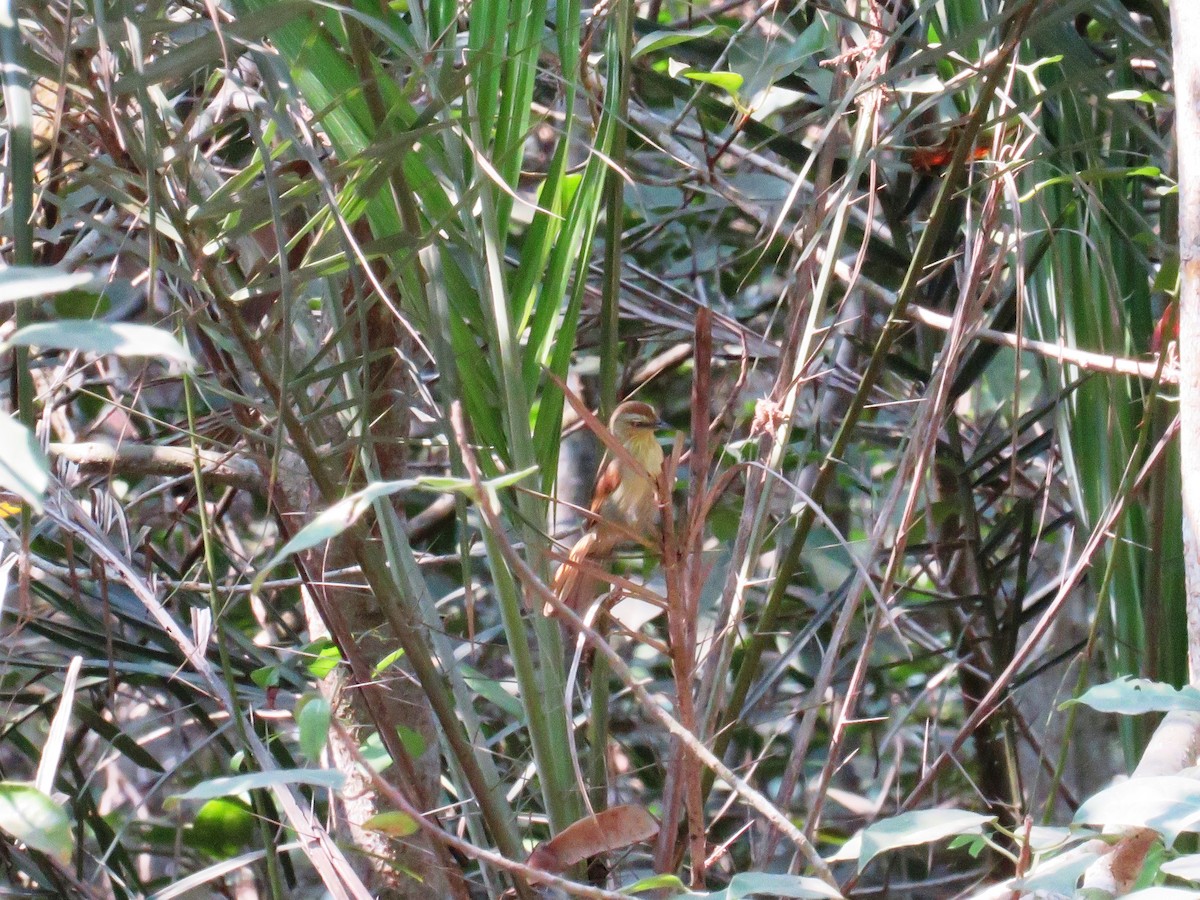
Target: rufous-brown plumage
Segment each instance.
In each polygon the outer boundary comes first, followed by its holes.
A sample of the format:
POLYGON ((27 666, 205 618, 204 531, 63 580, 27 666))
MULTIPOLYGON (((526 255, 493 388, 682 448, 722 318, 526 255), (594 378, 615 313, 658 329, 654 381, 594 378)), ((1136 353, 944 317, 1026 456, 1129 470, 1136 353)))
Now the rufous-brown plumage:
MULTIPOLYGON (((585 572, 591 567, 605 564, 619 544, 648 537, 654 527, 657 508, 657 480, 662 469, 664 456, 655 436, 659 421, 658 413, 651 405, 638 401, 626 401, 614 410, 609 423, 610 432, 644 471, 639 471, 619 458, 610 458, 601 467, 589 508, 592 514, 582 535, 571 548, 566 561, 558 567, 552 586, 558 599, 578 613, 593 599, 601 588, 602 580, 585 572)), ((547 604, 546 614, 552 613, 552 606, 547 604)))

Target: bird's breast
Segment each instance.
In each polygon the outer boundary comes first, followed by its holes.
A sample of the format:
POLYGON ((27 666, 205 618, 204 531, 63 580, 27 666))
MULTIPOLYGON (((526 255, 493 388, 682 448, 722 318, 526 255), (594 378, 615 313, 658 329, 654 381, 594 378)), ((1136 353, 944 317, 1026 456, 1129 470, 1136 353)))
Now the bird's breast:
MULTIPOLYGON (((613 494, 609 518, 637 531, 648 531, 653 524, 656 510, 656 483, 628 466, 618 463, 621 477, 613 494)), ((657 479, 663 464, 663 452, 652 434, 647 437, 631 441, 628 448, 633 456, 653 479, 657 479)))

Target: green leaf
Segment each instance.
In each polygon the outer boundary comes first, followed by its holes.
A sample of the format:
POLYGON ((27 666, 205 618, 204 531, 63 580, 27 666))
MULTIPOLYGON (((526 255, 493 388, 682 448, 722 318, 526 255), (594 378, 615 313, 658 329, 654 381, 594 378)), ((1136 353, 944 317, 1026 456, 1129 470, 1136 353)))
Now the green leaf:
POLYGON ((363 823, 362 827, 367 830, 378 832, 393 837, 401 838, 409 836, 417 832, 420 827, 415 819, 406 813, 399 811, 388 811, 371 817, 363 823))
POLYGON ((711 84, 720 88, 736 99, 739 91, 744 82, 743 76, 737 73, 729 71, 717 71, 709 72, 693 69, 685 69, 680 74, 684 77, 694 81, 711 84))
POLYGON ((503 684, 495 679, 484 675, 474 668, 463 665, 462 670, 464 679, 467 685, 485 699, 500 709, 509 717, 519 721, 524 719, 524 709, 520 701, 504 688, 503 684))
POLYGON ((233 776, 224 776, 203 781, 184 793, 167 797, 166 805, 173 806, 184 800, 205 800, 244 793, 251 790, 271 788, 291 784, 302 784, 335 791, 340 790, 346 778, 343 773, 325 769, 282 769, 268 772, 256 772, 233 776))
POLYGON ((88 320, 101 317, 112 307, 108 296, 89 291, 75 290, 70 290, 57 295, 53 302, 55 316, 59 319, 83 319, 88 320))
POLYGON ((1148 827, 1163 835, 1165 843, 1170 847, 1180 832, 1200 832, 1200 782, 1194 779, 1178 776, 1156 776, 1131 779, 1101 791, 1085 801, 1076 813, 1073 822, 1077 824, 1123 825, 1148 827))
POLYGON ((34 850, 50 855, 65 865, 69 862, 74 848, 70 821, 65 810, 48 796, 31 785, 13 782, 0 782, 0 829, 34 850))
POLYGON ((0 486, 16 494, 38 512, 42 510, 41 499, 49 485, 50 475, 49 462, 30 430, 5 412, 0 411, 0 446, 5 450, 0 455, 0 486))
POLYGON ((372 673, 372 678, 378 678, 390 667, 402 659, 404 655, 404 649, 401 647, 385 655, 374 667, 372 673))
POLYGON ((378 732, 371 732, 361 744, 359 749, 366 764, 375 772, 382 772, 390 766, 393 761, 387 751, 378 732))
POLYGON ((643 55, 665 49, 672 46, 699 39, 714 38, 725 38, 732 34, 731 29, 726 26, 714 24, 710 24, 679 31, 656 31, 646 35, 637 42, 631 53, 631 59, 636 59, 643 55))
POLYGON ((1070 854, 1052 855, 1043 855, 1021 881, 1022 891, 1028 896, 1063 896, 1068 897, 1073 894, 1079 878, 1100 855, 1098 851, 1087 852, 1080 847, 1070 854))
POLYGON ((375 499, 418 488, 419 483, 415 478, 391 481, 376 482, 342 499, 321 513, 287 542, 261 569, 252 586, 254 592, 259 591, 267 575, 272 569, 289 556, 322 544, 339 535, 357 521, 371 506, 375 499))
POLYGON ((842 894, 829 885, 815 878, 802 876, 766 873, 739 873, 732 878, 726 892, 728 900, 740 900, 745 897, 761 894, 768 894, 779 897, 796 898, 841 898, 842 894))
POLYGON ((313 642, 304 652, 316 656, 309 661, 306 667, 308 672, 315 678, 324 678, 337 667, 341 660, 340 650, 327 638, 320 641, 313 642))
POLYGON ((1135 715, 1151 712, 1164 712, 1172 710, 1200 711, 1200 689, 1189 686, 1177 689, 1170 685, 1128 676, 1124 676, 1104 684, 1092 687, 1077 699, 1064 701, 1060 708, 1065 708, 1073 704, 1083 704, 1102 712, 1135 715))
POLYGON ((397 725, 398 736, 408 755, 414 760, 419 759, 424 753, 426 749, 426 740, 417 730, 404 725, 397 725))
POLYGON ((1194 882, 1200 882, 1200 854, 1189 854, 1163 863, 1160 868, 1162 872, 1178 878, 1194 882))
POLYGON ((724 890, 710 893, 686 893, 681 900, 737 900, 758 895, 769 895, 782 898, 800 898, 804 900, 838 900, 844 896, 834 888, 822 881, 813 877, 768 873, 750 872, 736 874, 724 890))
MULTIPOLYGON (((320 514, 294 536, 267 562, 253 582, 252 591, 257 592, 272 569, 290 555, 320 545, 342 533, 358 520, 377 499, 397 493, 417 489, 431 490, 441 492, 456 492, 473 493, 473 486, 468 479, 440 477, 423 478, 376 482, 342 499, 320 514)), ((536 467, 529 467, 520 471, 504 475, 485 483, 486 487, 496 489, 511 486, 536 471, 536 467)))
POLYGON ((877 822, 855 835, 832 857, 831 861, 857 859, 860 873, 875 856, 884 852, 902 847, 923 845, 959 834, 975 833, 995 818, 973 812, 955 809, 934 809, 913 811, 877 822))
POLYGON ((686 886, 678 877, 672 874, 658 874, 641 879, 631 885, 622 888, 622 893, 633 894, 651 890, 673 890, 679 893, 686 893, 686 886))
POLYGON ((121 356, 148 356, 176 362, 189 369, 194 368, 194 360, 190 352, 171 333, 155 327, 137 324, 76 320, 36 323, 20 329, 0 346, 0 350, 16 346, 39 347, 45 349, 73 350, 121 356))
POLYGON ((251 806, 236 796, 210 799, 197 811, 193 825, 183 833, 185 842, 188 846, 206 852, 217 859, 228 859, 242 851, 252 843, 257 828, 251 806))
POLYGON ((1142 102, 1152 105, 1173 105, 1173 97, 1160 91, 1142 91, 1134 89, 1125 89, 1109 92, 1107 99, 1115 101, 1131 101, 1142 102))
POLYGON ((326 698, 313 694, 305 694, 296 704, 295 715, 299 731, 300 749, 305 758, 314 763, 318 762, 327 742, 332 716, 331 706, 326 698))
POLYGON ((89 272, 64 272, 52 267, 36 266, 8 266, 0 270, 0 302, 30 299, 61 293, 94 284, 97 280, 96 276, 89 272))
POLYGON ((265 666, 254 670, 250 674, 251 680, 259 687, 264 689, 279 686, 281 679, 281 674, 279 666, 265 666))

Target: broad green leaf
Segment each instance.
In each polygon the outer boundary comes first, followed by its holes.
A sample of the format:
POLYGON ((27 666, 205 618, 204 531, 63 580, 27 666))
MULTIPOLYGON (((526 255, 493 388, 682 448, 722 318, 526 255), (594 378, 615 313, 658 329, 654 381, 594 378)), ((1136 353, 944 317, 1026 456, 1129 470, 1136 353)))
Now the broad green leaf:
POLYGON ((41 499, 49 485, 50 475, 49 462, 30 430, 6 413, 0 410, 0 446, 5 450, 0 455, 0 487, 10 490, 38 512, 42 510, 41 499))
POLYGON ((177 362, 189 369, 194 367, 194 360, 189 350, 172 334, 156 327, 138 324, 77 320, 32 324, 20 329, 1 345, 0 349, 16 346, 38 347, 45 349, 73 350, 123 356, 147 356, 177 362))
POLYGON ((1159 832, 1168 846, 1172 845, 1180 832, 1200 832, 1200 780, 1173 775, 1131 779, 1101 791, 1086 800, 1078 810, 1073 820, 1075 824, 1094 824, 1108 827, 1122 825, 1147 827, 1159 832))
POLYGON ((390 766, 393 761, 384 746, 382 740, 377 732, 371 732, 359 747, 360 752, 367 765, 375 772, 382 772, 390 766))
POLYGON ((472 667, 463 665, 462 669, 464 678, 468 686, 485 699, 500 709, 508 716, 516 721, 522 721, 525 714, 521 701, 504 688, 503 684, 495 679, 484 675, 472 667))
POLYGON ((327 638, 311 643, 303 652, 311 657, 306 666, 308 672, 315 678, 323 678, 333 671, 341 661, 340 649, 327 638))
POLYGON ((297 702, 295 714, 299 732, 300 749, 305 758, 314 763, 318 762, 327 742, 332 716, 330 704, 326 698, 318 695, 305 695, 297 702))
POLYGON ((830 860, 857 859, 859 872, 878 854, 902 847, 923 845, 961 834, 978 833, 983 825, 995 818, 969 811, 954 809, 934 809, 913 811, 877 822, 852 837, 830 860))
POLYGON ((403 838, 416 833, 420 827, 415 819, 406 813, 399 811, 387 811, 371 817, 363 823, 362 827, 367 830, 378 832, 393 837, 403 838))
POLYGON ((729 71, 719 71, 709 72, 693 69, 687 69, 679 73, 684 77, 694 81, 711 84, 720 88, 736 99, 739 91, 744 82, 743 76, 737 73, 729 71))
POLYGON ((687 893, 680 900, 740 900, 744 898, 765 895, 782 898, 800 898, 804 900, 839 900, 843 895, 834 888, 817 878, 783 874, 750 872, 736 874, 724 890, 708 893, 687 893))
POLYGON ((259 687, 265 689, 278 686, 281 681, 281 669, 277 666, 265 666, 254 670, 250 674, 251 680, 259 687))
POLYGON ((397 734, 405 750, 412 759, 419 759, 425 752, 427 748, 425 739, 419 732, 412 728, 404 725, 397 725, 397 734))
POLYGON ((36 298, 78 289, 93 284, 97 277, 91 272, 64 272, 51 267, 37 266, 10 266, 0 269, 0 302, 13 301, 36 298))
POLYGON ((1095 860, 1100 856, 1100 852, 1086 852, 1078 848, 1078 853, 1050 855, 1042 856, 1020 882, 1021 889, 1028 895, 1040 896, 1044 895, 1034 892, 1044 892, 1045 896, 1071 896, 1080 877, 1095 860))
POLYGON ((631 53, 631 58, 636 59, 645 54, 665 49, 668 47, 699 39, 712 38, 724 38, 732 34, 731 30, 726 26, 714 24, 710 24, 680 31, 656 31, 646 35, 637 42, 631 53))
POLYGON ((1195 882, 1200 882, 1200 854, 1189 854, 1163 863, 1160 868, 1163 872, 1179 878, 1195 882))
POLYGON ((1142 91, 1134 89, 1112 91, 1107 95, 1107 99, 1115 101, 1134 101, 1147 103, 1151 105, 1173 105, 1173 97, 1158 90, 1142 91))
POLYGON ((205 852, 218 859, 227 859, 246 849, 253 842, 257 828, 253 811, 245 801, 235 797, 221 797, 206 801, 196 813, 194 823, 184 834, 185 843, 189 846, 205 852))
POLYGON ((766 873, 740 873, 732 878, 726 892, 728 900, 740 900, 745 897, 767 894, 779 897, 796 898, 842 898, 841 893, 824 882, 812 877, 766 873))
POLYGON ((12 782, 0 782, 0 829, 32 849, 51 855, 65 865, 69 862, 74 848, 70 820, 65 810, 45 794, 28 784, 12 782))
POLYGON ((263 566, 255 580, 252 589, 258 591, 269 572, 283 560, 294 554, 320 545, 342 533, 357 521, 371 506, 376 499, 420 487, 418 479, 403 479, 392 481, 376 482, 342 499, 321 513, 295 535, 263 566))
POLYGON ((1102 712, 1135 715, 1151 712, 1164 712, 1172 710, 1200 711, 1200 689, 1190 686, 1177 689, 1170 685, 1129 676, 1125 676, 1104 684, 1091 687, 1077 699, 1064 701, 1060 708, 1064 708, 1073 704, 1083 704, 1102 712))
POLYGON ((622 888, 622 892, 628 894, 635 894, 651 890, 672 890, 681 894, 687 892, 686 885, 674 874, 659 874, 644 878, 632 884, 622 888))
POLYGON ((90 320, 103 317, 111 308, 111 300, 108 294, 99 294, 91 291, 75 290, 71 290, 58 294, 53 301, 54 317, 59 320, 66 319, 79 319, 90 320))
POLYGON ((251 790, 269 788, 291 784, 302 784, 335 791, 340 790, 345 780, 344 773, 325 769, 286 769, 266 772, 255 772, 242 775, 218 777, 201 782, 186 792, 168 797, 166 803, 173 806, 184 800, 205 800, 244 793, 251 790))

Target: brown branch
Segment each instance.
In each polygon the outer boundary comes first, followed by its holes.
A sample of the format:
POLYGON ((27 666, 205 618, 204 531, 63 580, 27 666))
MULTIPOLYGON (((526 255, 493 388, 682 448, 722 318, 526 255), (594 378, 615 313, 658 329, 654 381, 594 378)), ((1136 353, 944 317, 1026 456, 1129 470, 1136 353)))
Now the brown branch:
POLYGON ((162 446, 133 443, 111 444, 101 442, 71 443, 51 443, 48 448, 50 456, 75 463, 85 475, 118 475, 183 477, 191 475, 198 460, 202 472, 211 482, 262 494, 266 492, 267 481, 258 463, 239 454, 196 449, 189 446, 162 446))

